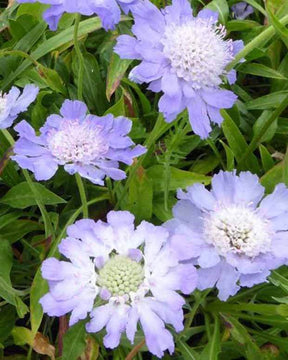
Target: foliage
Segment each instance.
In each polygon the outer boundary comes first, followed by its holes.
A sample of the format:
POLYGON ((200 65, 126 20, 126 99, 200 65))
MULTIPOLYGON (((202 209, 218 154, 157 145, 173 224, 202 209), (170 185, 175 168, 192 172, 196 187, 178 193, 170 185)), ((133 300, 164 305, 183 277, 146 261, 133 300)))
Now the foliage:
MULTIPOLYGON (((237 0, 215 0, 209 1, 191 0, 195 13, 205 5, 218 11, 232 38, 244 40, 245 48, 241 53, 247 60, 242 64, 237 56, 228 67, 238 69, 238 79, 232 90, 239 96, 234 108, 222 112, 224 122, 221 128, 215 128, 208 140, 202 140, 192 132, 187 123, 187 113, 183 112, 174 123, 165 123, 157 107, 158 96, 128 80, 128 70, 133 62, 120 59, 113 51, 117 35, 130 32, 131 18, 124 16, 115 31, 104 32, 98 18, 81 19, 78 31, 78 40, 83 60, 83 98, 91 113, 98 115, 111 113, 116 116, 125 115, 133 120, 132 138, 135 143, 145 144, 148 152, 127 168, 127 179, 120 182, 107 181, 105 187, 96 186, 85 180, 84 185, 89 207, 89 216, 94 219, 104 218, 109 209, 126 209, 135 214, 137 221, 146 220, 159 224, 171 218, 171 210, 176 200, 176 190, 198 182, 209 185, 212 174, 221 169, 249 170, 259 176, 268 193, 272 192, 276 184, 283 182, 288 185, 288 154, 286 150, 288 137, 288 14, 287 0, 246 0, 254 9, 254 14, 245 20, 236 20, 229 9, 237 0)), ((0 133, 0 333, 0 359, 14 360, 52 358, 73 359, 133 359, 153 359, 142 342, 143 338, 140 332, 135 341, 136 351, 125 339, 115 351, 105 349, 102 344, 102 334, 87 335, 82 321, 67 331, 67 318, 55 319, 44 316, 38 300, 47 290, 47 285, 41 276, 39 268, 44 258, 58 255, 57 246, 65 234, 67 226, 82 216, 84 210, 75 179, 60 169, 55 177, 47 182, 35 183, 26 171, 21 171, 9 158, 13 140, 5 130, 0 133)), ((240 292, 225 303, 218 300, 214 291, 197 291, 188 297, 185 312, 185 331, 175 335, 177 349, 171 357, 177 360, 236 360, 247 359, 284 360, 288 358, 288 270, 284 267, 273 273, 268 282, 240 292)), ((41 15, 44 6, 39 4, 17 4, 12 2, 11 7, 3 8, 0 17, 0 85, 2 91, 8 91, 13 84, 20 87, 32 82, 41 88, 36 103, 16 121, 25 118, 38 130, 44 123, 48 114, 57 113, 65 98, 76 99, 79 79, 79 58, 75 49, 73 37, 75 14, 65 14, 56 32, 49 31, 41 15)), ((155 0, 156 6, 163 7, 162 1, 155 0)))

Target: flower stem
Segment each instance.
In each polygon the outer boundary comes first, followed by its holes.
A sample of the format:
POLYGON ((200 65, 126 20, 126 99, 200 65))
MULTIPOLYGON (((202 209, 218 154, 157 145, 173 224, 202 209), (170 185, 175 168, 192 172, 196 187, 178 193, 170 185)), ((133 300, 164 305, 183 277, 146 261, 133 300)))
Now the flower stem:
MULTIPOLYGON (((263 46, 266 43, 275 35, 276 31, 273 25, 271 25, 268 27, 251 41, 237 54, 236 55, 233 61, 232 61, 227 65, 226 70, 228 72, 234 68, 239 62, 240 60, 246 56, 252 51, 256 48, 263 46)), ((288 14, 283 17, 278 21, 283 25, 287 25, 288 23, 288 14)))
MULTIPOLYGON (((137 160, 137 162, 132 166, 128 168, 129 174, 126 181, 121 194, 115 207, 115 210, 118 210, 122 201, 124 198, 127 190, 131 182, 136 174, 138 169, 143 163, 143 162, 151 152, 153 150, 153 146, 158 139, 172 126, 176 123, 168 123, 164 122, 163 115, 159 114, 153 129, 146 140, 144 144, 147 148, 147 152, 137 160)), ((115 193, 119 186, 114 188, 115 193)), ((177 120, 181 119, 179 117, 177 120)))
POLYGON ((83 182, 81 176, 77 173, 76 172, 75 176, 79 192, 83 208, 83 216, 84 218, 88 218, 89 217, 88 208, 87 199, 83 182))
POLYGON ((81 15, 77 13, 75 18, 74 31, 74 45, 75 51, 77 55, 79 64, 78 71, 78 75, 77 92, 77 96, 79 100, 83 100, 83 85, 84 65, 84 60, 79 44, 78 38, 78 34, 79 26, 81 18, 81 15))
MULTIPOLYGON (((47 238, 50 236, 54 237, 54 232, 53 227, 46 209, 41 199, 41 197, 38 191, 27 170, 23 169, 22 170, 22 171, 27 182, 35 198, 38 207, 41 213, 43 219, 45 230, 45 237, 47 238)), ((5 129, 2 129, 2 132, 5 137, 11 146, 14 146, 14 140, 10 133, 5 129)))

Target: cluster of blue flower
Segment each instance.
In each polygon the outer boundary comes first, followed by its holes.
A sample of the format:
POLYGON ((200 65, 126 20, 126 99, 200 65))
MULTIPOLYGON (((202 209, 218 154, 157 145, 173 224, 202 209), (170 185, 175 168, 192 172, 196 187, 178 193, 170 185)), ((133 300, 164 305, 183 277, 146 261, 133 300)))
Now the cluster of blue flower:
MULTIPOLYGON (((213 177, 210 191, 200 183, 178 192, 178 201, 173 209, 173 218, 159 227, 144 221, 135 228, 133 215, 126 211, 110 211, 107 216, 107 222, 84 219, 78 221, 67 229, 67 237, 59 244, 59 250, 69 261, 50 258, 43 262, 42 275, 48 281, 50 291, 40 301, 45 312, 52 316, 60 316, 71 312, 70 326, 90 315, 86 328, 88 332, 97 332, 106 327, 105 347, 114 348, 118 346, 123 332, 133 344, 138 322, 140 322, 148 349, 160 358, 168 348, 171 354, 174 349, 173 337, 165 326, 170 323, 178 333, 183 329, 183 307, 185 300, 179 293, 190 294, 197 288, 201 290, 216 286, 219 298, 224 301, 239 291, 240 287, 249 287, 267 280, 271 270, 288 262, 288 189, 282 184, 278 185, 272 194, 266 196, 257 176, 250 173, 221 172, 213 177)), ((116 0, 125 12, 132 11, 134 22, 132 31, 135 36, 119 35, 115 51, 123 58, 142 61, 130 73, 131 80, 141 83, 150 83, 149 90, 163 93, 158 106, 168 123, 187 107, 192 130, 202 138, 206 138, 211 130, 211 122, 221 125, 222 120, 220 109, 232 107, 237 98, 232 92, 221 87, 226 79, 231 85, 236 79, 235 69, 226 74, 225 67, 243 46, 241 41, 225 40, 225 28, 217 22, 217 14, 205 8, 194 18, 188 0, 173 0, 172 5, 160 10, 147 0, 116 0)), ((37 137, 34 129, 24 119, 14 127, 20 136, 15 145, 13 158, 20 167, 32 171, 37 180, 49 180, 61 164, 69 174, 78 174, 96 184, 103 185, 105 176, 119 181, 127 176, 119 167, 119 162, 131 165, 134 158, 146 152, 145 147, 133 143, 129 136, 131 121, 124 117, 87 115, 87 108, 84 102, 65 100, 59 115, 50 115, 37 137)), ((63 12, 78 12, 84 15, 98 14, 107 30, 120 20, 120 10, 115 0, 92 1, 62 0, 42 0, 41 2, 52 6, 43 14, 51 29, 55 29, 63 12)), ((36 98, 39 89, 32 85, 27 85, 22 94, 14 87, 0 98, 0 128, 7 128, 36 98)), ((21 3, 36 1, 17 0, 21 3)))

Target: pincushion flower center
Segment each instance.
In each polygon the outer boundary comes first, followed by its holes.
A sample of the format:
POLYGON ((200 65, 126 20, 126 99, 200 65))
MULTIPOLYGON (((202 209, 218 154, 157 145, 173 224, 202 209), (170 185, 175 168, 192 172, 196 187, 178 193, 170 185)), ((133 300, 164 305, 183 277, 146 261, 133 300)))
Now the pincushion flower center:
POLYGON ((0 91, 0 114, 1 116, 4 112, 6 108, 7 104, 7 99, 4 93, 3 95, 0 91))
POLYGON ((271 235, 269 229, 269 224, 253 211, 247 208, 235 206, 221 209, 216 211, 205 219, 204 235, 207 243, 213 244, 221 255, 224 255, 229 252, 243 254, 250 257, 254 257, 260 254, 270 251, 271 245, 271 235))
POLYGON ((89 122, 81 122, 78 120, 64 120, 62 124, 61 129, 51 132, 48 138, 48 147, 53 155, 60 160, 66 163, 73 163, 78 162, 88 164, 92 161, 101 157, 108 151, 107 139, 100 135, 102 129, 100 126, 96 126, 89 122))
POLYGON ((129 258, 124 256, 116 255, 108 261, 105 265, 99 272, 97 283, 104 288, 105 288, 114 296, 121 296, 127 294, 128 296, 130 292, 136 292, 143 281, 144 277, 144 273, 142 265, 134 261, 129 258))
POLYGON ((230 62, 233 57, 233 49, 232 42, 223 40, 224 36, 226 35, 226 31, 224 27, 215 25, 211 19, 195 19, 178 26, 174 24, 167 26, 164 37, 162 41, 164 47, 163 50, 164 53, 170 61, 173 70, 178 77, 190 82, 194 89, 218 86, 222 82, 220 76, 225 74, 225 66, 230 62))

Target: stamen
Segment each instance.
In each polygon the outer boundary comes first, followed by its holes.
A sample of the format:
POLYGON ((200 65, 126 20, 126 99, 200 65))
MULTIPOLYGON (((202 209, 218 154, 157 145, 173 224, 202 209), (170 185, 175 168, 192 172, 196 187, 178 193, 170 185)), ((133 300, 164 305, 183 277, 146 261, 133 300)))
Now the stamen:
POLYGON ((271 232, 269 228, 269 224, 257 215, 257 213, 247 208, 232 206, 217 211, 210 216, 205 217, 205 222, 204 235, 207 242, 214 245, 218 249, 219 254, 224 255, 230 252, 246 255, 250 257, 254 257, 260 254, 270 251, 271 243, 271 232))
POLYGON ((209 19, 195 19, 178 26, 174 24, 167 26, 164 37, 162 41, 164 47, 163 51, 171 63, 172 68, 178 77, 190 82, 194 89, 199 89, 209 87, 217 87, 222 81, 220 77, 225 74, 225 67, 233 58, 233 54, 232 41, 225 41, 226 31, 224 25, 216 25, 209 19))

